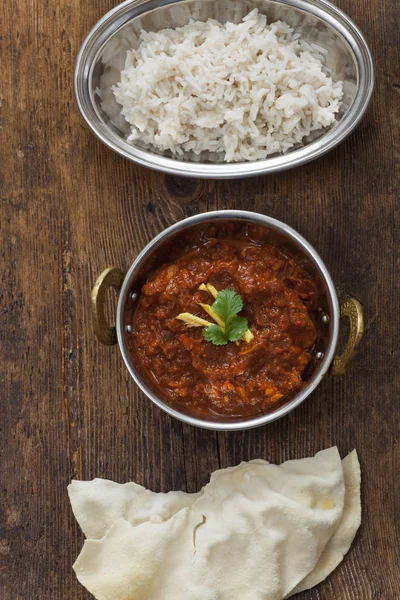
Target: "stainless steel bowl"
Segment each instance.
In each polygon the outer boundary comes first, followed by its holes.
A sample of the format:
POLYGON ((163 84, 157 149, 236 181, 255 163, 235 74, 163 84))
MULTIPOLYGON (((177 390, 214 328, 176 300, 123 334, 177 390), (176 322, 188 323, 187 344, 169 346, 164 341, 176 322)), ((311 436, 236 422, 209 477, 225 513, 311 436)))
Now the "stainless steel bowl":
POLYGON ((358 124, 368 106, 374 83, 373 63, 368 46, 360 31, 344 13, 325 0, 128 0, 107 13, 93 28, 85 40, 78 54, 75 73, 75 90, 78 106, 86 122, 99 139, 116 152, 142 165, 172 174, 204 178, 235 178, 259 175, 283 170, 304 164, 326 153, 345 139, 358 124), (192 18, 199 20, 215 18, 221 22, 239 22, 254 6, 268 16, 269 21, 284 20, 301 33, 302 37, 311 43, 317 43, 328 51, 325 66, 334 80, 344 80, 344 99, 337 123, 331 129, 314 132, 303 144, 283 155, 275 155, 264 160, 236 163, 223 163, 223 155, 207 152, 199 156, 189 152, 182 161, 167 153, 157 153, 144 145, 127 143, 126 136, 130 128, 120 113, 121 108, 114 99, 111 87, 119 81, 127 50, 137 47, 140 29, 155 31, 164 28, 182 26, 192 18))
POLYGON ((105 270, 98 279, 92 291, 92 309, 94 330, 99 340, 106 345, 112 345, 118 343, 126 366, 135 382, 154 403, 169 414, 191 425, 214 430, 242 430, 267 424, 285 415, 301 404, 318 385, 331 366, 332 374, 343 374, 346 366, 354 355, 363 333, 363 319, 361 305, 355 299, 348 299, 339 306, 334 284, 322 260, 310 244, 298 233, 286 224, 267 216, 245 211, 223 210, 197 215, 178 222, 165 230, 152 240, 137 257, 125 277, 119 269, 112 267, 105 270), (173 239, 176 243, 177 236, 190 235, 194 228, 222 221, 236 221, 264 226, 280 239, 285 245, 289 244, 295 253, 300 255, 319 282, 324 300, 323 313, 317 326, 318 338, 314 348, 314 356, 303 387, 282 405, 265 414, 238 419, 221 418, 212 420, 198 418, 180 406, 173 405, 161 396, 152 383, 132 360, 128 348, 130 332, 128 324, 135 309, 142 284, 154 267, 164 262, 169 253, 167 248, 173 239), (104 307, 106 292, 111 285, 119 292, 119 296, 115 328, 108 325, 104 312, 104 307), (350 321, 350 334, 344 353, 334 359, 337 346, 340 316, 348 317, 350 321))

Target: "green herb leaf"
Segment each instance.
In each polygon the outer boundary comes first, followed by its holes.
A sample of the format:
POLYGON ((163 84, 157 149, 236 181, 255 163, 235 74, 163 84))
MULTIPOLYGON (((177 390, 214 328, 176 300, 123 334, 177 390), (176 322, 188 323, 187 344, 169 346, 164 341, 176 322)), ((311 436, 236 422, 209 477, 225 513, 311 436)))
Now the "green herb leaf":
POLYGON ((248 328, 248 322, 247 318, 235 316, 232 320, 228 327, 228 331, 225 331, 229 341, 235 341, 241 339, 248 328))
POLYGON ((236 316, 243 309, 243 302, 240 296, 232 290, 226 289, 219 292, 210 284, 203 283, 199 287, 200 290, 209 292, 215 299, 212 305, 199 302, 203 310, 216 322, 212 324, 202 318, 187 312, 179 314, 176 318, 186 323, 188 326, 197 327, 205 326, 202 333, 205 340, 219 346, 228 344, 228 342, 234 342, 238 345, 239 340, 244 340, 247 344, 255 337, 248 328, 248 322, 246 318, 236 316))
POLYGON ((225 322, 225 326, 229 325, 234 317, 242 310, 243 306, 243 302, 240 296, 232 290, 226 289, 225 290, 219 291, 217 297, 212 305, 212 309, 219 315, 223 318, 225 322))
POLYGON ((211 325, 204 328, 203 331, 203 336, 206 341, 211 342, 215 345, 226 345, 229 341, 224 331, 217 325, 211 325))

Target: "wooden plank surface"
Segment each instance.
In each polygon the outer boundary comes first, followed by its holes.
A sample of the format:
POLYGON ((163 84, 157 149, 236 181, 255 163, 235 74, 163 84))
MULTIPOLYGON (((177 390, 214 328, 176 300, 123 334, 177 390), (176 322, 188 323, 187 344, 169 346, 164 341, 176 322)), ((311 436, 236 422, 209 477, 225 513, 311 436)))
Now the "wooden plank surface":
POLYGON ((399 433, 400 352, 399 335, 399 149, 400 100, 399 35, 400 3, 396 0, 338 0, 338 4, 363 28, 376 60, 377 83, 370 109, 361 126, 344 144, 323 158, 300 169, 274 176, 231 182, 185 180, 142 169, 117 156, 100 144, 86 129, 74 103, 72 81, 74 58, 87 31, 114 3, 110 0, 89 1, 7 0, 0 17, 2 72, 0 80, 1 124, 0 374, 1 388, 0 444, 0 599, 5 600, 84 600, 90 597, 76 581, 71 566, 84 541, 71 513, 65 487, 72 478, 106 477, 122 482, 132 479, 155 490, 186 489, 193 492, 208 480, 211 470, 259 456, 276 462, 310 455, 336 443, 343 455, 356 446, 362 466, 363 523, 347 559, 323 585, 299 596, 299 600, 388 600, 400 598, 399 531, 400 512, 398 476, 400 464, 399 433), (326 377, 312 397, 295 412, 268 427, 238 434, 216 434, 180 425, 153 407, 131 382, 116 348, 106 349, 95 340, 91 330, 89 296, 92 283, 105 267, 113 264, 126 270, 139 250, 160 230, 186 216, 217 208, 251 209, 281 219, 300 231, 320 253, 329 267, 341 298, 353 295, 363 302, 366 316, 366 334, 357 360, 345 378, 326 377))

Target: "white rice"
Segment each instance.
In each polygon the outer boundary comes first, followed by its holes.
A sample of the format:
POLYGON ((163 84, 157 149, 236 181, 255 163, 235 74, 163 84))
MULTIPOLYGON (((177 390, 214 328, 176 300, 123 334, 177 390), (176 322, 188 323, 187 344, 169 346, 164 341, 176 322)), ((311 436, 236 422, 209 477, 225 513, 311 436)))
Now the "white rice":
POLYGON ((286 152, 315 130, 331 126, 340 107, 343 91, 343 81, 334 82, 324 73, 322 48, 314 47, 300 38, 287 23, 280 21, 267 25, 266 17, 254 9, 238 24, 229 23, 222 24, 214 20, 205 22, 193 21, 183 27, 155 32, 141 32, 138 49, 128 52, 120 83, 112 88, 118 103, 122 105, 122 114, 132 128, 128 140, 150 144, 160 151, 168 150, 178 156, 190 151, 199 154, 204 151, 224 152, 226 162, 262 159, 271 154, 286 152))

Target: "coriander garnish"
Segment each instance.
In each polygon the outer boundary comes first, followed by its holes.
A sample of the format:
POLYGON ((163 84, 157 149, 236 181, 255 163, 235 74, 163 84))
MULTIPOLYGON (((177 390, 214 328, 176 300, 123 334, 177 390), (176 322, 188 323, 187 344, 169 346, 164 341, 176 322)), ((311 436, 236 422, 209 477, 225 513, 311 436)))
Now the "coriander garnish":
POLYGON ((181 313, 177 318, 187 323, 188 326, 204 326, 203 333, 204 339, 216 345, 225 345, 229 342, 237 342, 241 339, 249 343, 254 337, 248 328, 248 322, 246 318, 237 316, 239 312, 243 309, 243 301, 241 297, 232 290, 226 289, 218 292, 211 284, 202 284, 199 289, 207 291, 213 295, 215 299, 211 306, 207 304, 199 303, 202 308, 214 320, 216 324, 211 324, 204 320, 189 313, 181 313))

